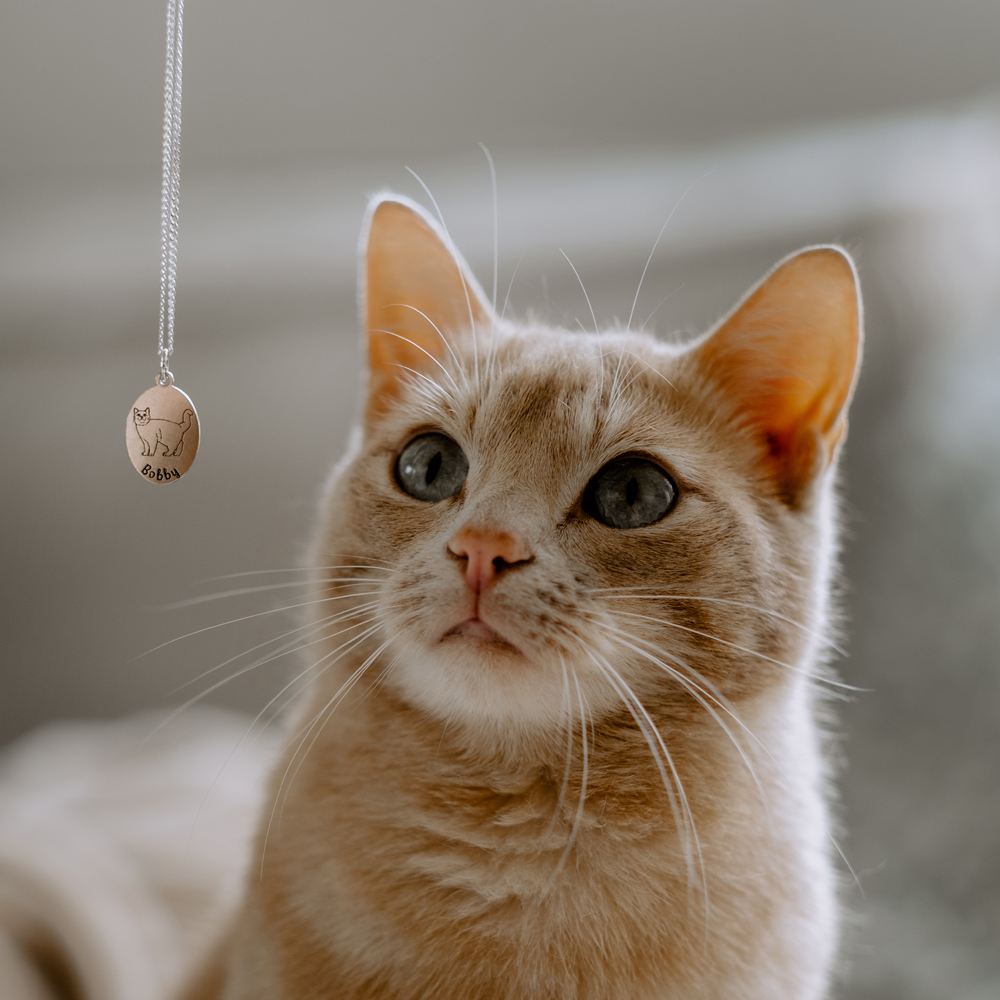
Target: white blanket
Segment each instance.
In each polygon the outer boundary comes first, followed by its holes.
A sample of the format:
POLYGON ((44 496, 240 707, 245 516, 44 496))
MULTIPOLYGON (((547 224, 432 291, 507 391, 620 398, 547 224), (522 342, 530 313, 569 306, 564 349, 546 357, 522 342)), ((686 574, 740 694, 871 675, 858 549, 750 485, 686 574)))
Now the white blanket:
POLYGON ((250 843, 262 801, 262 784, 279 746, 278 733, 243 739, 250 721, 232 713, 202 708, 190 710, 157 730, 167 713, 145 713, 113 722, 71 722, 50 724, 25 736, 0 755, 0 1000, 39 1000, 57 995, 38 972, 37 949, 46 943, 60 949, 87 1000, 168 1000, 210 946, 237 900, 248 865, 250 843))

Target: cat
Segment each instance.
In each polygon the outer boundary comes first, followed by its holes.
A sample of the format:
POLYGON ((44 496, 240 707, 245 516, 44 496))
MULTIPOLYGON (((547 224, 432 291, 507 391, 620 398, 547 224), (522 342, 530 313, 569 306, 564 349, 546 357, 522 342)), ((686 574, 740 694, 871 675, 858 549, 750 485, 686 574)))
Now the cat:
POLYGON ((837 246, 812 247, 786 258, 707 335, 681 347, 626 330, 584 334, 499 319, 443 228, 413 202, 390 194, 372 200, 362 240, 361 300, 370 369, 362 422, 326 487, 310 559, 316 575, 309 693, 273 782, 240 912, 185 1000, 305 1000, 309 998, 412 1000, 817 1000, 826 995, 838 944, 838 908, 820 724, 836 539, 835 471, 860 358, 862 331, 859 286, 851 258, 837 246))
POLYGON ((164 419, 154 419, 150 417, 150 408, 146 407, 141 411, 137 408, 133 408, 133 419, 136 430, 143 444, 142 455, 147 457, 156 455, 159 449, 163 447, 163 454, 176 457, 182 453, 185 435, 192 425, 194 411, 187 407, 183 412, 181 421, 177 422, 164 419))

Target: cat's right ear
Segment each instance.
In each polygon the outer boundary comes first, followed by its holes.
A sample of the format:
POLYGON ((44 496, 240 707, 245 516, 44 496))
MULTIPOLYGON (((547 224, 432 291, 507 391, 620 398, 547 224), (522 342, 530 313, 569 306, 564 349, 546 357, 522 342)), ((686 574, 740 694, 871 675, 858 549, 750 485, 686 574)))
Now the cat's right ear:
POLYGON ((367 414, 370 420, 390 409, 404 381, 416 374, 440 382, 449 356, 448 342, 470 336, 491 324, 492 310, 474 276, 441 227, 417 204, 399 195, 381 195, 370 202, 361 238, 360 311, 367 337, 370 374, 367 414))
POLYGON ((844 250, 835 246, 816 246, 793 254, 777 265, 693 352, 694 360, 731 400, 736 418, 757 437, 764 465, 783 500, 792 505, 810 481, 833 462, 846 433, 848 405, 856 382, 862 347, 862 311, 858 279, 852 260, 844 250))

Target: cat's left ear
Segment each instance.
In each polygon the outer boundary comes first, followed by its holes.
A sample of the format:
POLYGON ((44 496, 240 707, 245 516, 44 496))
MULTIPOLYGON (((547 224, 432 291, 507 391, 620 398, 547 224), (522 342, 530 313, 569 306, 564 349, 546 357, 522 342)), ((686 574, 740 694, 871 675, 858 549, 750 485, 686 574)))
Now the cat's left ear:
POLYGON ((756 436, 763 464, 784 501, 793 504, 809 482, 833 461, 846 432, 848 406, 856 382, 862 346, 862 308, 857 274, 850 256, 838 246, 818 246, 799 251, 778 264, 693 352, 697 365, 730 398, 736 419, 756 436))
POLYGON ((399 195, 383 195, 371 200, 361 240, 360 309, 367 337, 370 378, 367 412, 370 419, 390 409, 404 381, 417 374, 440 382, 449 356, 448 342, 472 335, 492 323, 492 309, 474 276, 441 227, 417 204, 399 195))

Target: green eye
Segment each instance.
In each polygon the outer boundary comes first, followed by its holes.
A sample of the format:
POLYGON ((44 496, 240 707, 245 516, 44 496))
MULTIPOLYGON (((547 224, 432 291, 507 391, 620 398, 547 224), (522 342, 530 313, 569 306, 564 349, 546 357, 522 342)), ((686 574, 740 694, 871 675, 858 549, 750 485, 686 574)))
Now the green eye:
POLYGON ((397 483, 409 495, 424 501, 437 502, 455 495, 460 491, 469 471, 469 463, 463 451, 455 441, 442 434, 433 433, 420 436, 410 442, 403 450, 397 459, 395 473, 397 483))
POLYGON ((671 478, 655 463, 638 457, 625 457, 614 460, 603 467, 588 484, 583 500, 584 511, 611 528, 626 529, 646 526, 661 520, 676 503, 677 489, 671 478))

